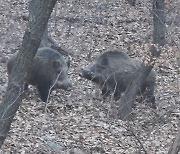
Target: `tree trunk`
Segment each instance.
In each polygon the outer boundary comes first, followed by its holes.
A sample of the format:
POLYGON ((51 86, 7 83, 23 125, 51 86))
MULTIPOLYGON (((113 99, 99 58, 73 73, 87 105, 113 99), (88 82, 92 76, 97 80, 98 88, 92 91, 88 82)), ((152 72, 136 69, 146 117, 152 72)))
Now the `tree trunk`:
POLYGON ((127 0, 128 2, 131 6, 135 6, 136 0, 127 0))
MULTIPOLYGON (((145 66, 144 63, 142 63, 140 69, 139 67, 139 71, 137 73, 137 78, 132 81, 131 82, 128 86, 126 90, 124 95, 121 98, 119 104, 118 115, 120 119, 125 120, 130 120, 130 119, 132 115, 132 111, 133 103, 136 98, 136 96, 138 92, 139 87, 141 87, 143 83, 144 79, 145 81, 146 79, 153 67, 153 65, 149 65, 145 66)), ((151 63, 154 61, 152 60, 150 63, 151 63)))
MULTIPOLYGON (((150 72, 153 67, 153 65, 147 65, 149 66, 142 65, 141 66, 138 73, 137 74, 137 78, 131 82, 125 92, 124 97, 123 95, 119 102, 118 116, 123 120, 129 120, 131 117, 133 103, 136 97, 137 92, 143 81, 146 80, 146 79, 150 72)), ((154 0, 153 3, 153 22, 154 26, 153 37, 153 43, 162 46, 165 44, 165 18, 164 11, 165 5, 164 0, 154 0)), ((160 55, 160 50, 156 50, 158 49, 153 45, 152 44, 150 51, 152 56, 151 59, 150 63, 154 63, 153 58, 154 57, 159 57, 160 55)))
POLYGON ((165 45, 165 13, 164 15, 165 4, 164 0, 153 0, 153 22, 154 26, 153 37, 153 44, 159 44, 161 46, 165 45))
POLYGON ((180 150, 180 127, 177 135, 176 138, 175 138, 173 143, 170 148, 168 152, 168 154, 178 154, 178 153, 180 150))
POLYGON ((32 61, 40 44, 41 40, 49 18, 53 8, 57 0, 30 0, 29 5, 30 17, 28 25, 24 35, 23 40, 18 56, 17 60, 12 70, 12 72, 9 79, 7 90, 5 94, 5 96, 0 105, 0 147, 2 146, 5 139, 10 128, 11 123, 15 114, 19 107, 22 101, 22 95, 24 91, 24 83, 27 73, 26 73, 29 67, 32 63, 32 61))

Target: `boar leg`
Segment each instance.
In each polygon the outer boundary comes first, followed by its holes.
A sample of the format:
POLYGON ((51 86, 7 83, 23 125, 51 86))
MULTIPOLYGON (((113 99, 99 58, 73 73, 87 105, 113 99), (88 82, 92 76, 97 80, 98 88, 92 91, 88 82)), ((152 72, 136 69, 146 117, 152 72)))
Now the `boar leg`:
POLYGON ((40 97, 43 102, 46 102, 49 94, 49 92, 51 85, 46 83, 40 83, 37 87, 40 97))

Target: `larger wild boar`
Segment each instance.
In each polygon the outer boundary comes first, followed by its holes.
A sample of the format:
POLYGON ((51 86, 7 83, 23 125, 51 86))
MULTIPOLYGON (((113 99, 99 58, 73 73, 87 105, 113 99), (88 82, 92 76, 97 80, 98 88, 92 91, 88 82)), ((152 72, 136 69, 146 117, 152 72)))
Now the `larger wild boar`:
MULTIPOLYGON (((115 101, 116 100, 120 99, 121 95, 121 93, 125 91, 128 85, 132 80, 136 78, 136 74, 141 64, 140 62, 134 59, 131 59, 126 53, 118 51, 108 51, 110 52, 106 52, 101 55, 94 61, 88 66, 81 71, 80 76, 87 79, 92 81, 101 86, 103 98, 107 96, 111 93, 113 93, 114 97, 115 101)), ((148 101, 151 102, 151 106, 156 109, 154 93, 154 89, 156 78, 155 72, 152 70, 146 79, 143 83, 139 90, 139 94, 143 94, 148 101)))
MULTIPOLYGON (((50 89, 55 82, 56 81, 57 81, 55 87, 56 88, 60 88, 66 90, 70 90, 72 85, 68 77, 68 69, 70 64, 68 59, 67 61, 59 52, 48 47, 42 47, 44 48, 39 48, 35 56, 32 64, 30 68, 28 69, 26 81, 26 86, 30 84, 37 87, 41 100, 45 102, 47 101, 48 96, 50 89)), ((10 59, 8 62, 7 67, 8 71, 8 75, 10 75, 15 62, 17 58, 17 51, 10 59)))

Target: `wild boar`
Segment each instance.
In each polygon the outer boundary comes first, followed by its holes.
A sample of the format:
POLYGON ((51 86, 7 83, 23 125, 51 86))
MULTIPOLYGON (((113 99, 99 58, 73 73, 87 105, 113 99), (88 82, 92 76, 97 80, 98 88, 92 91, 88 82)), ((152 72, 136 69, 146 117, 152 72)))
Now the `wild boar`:
MULTIPOLYGON (((120 99, 122 93, 124 92, 131 81, 136 78, 137 72, 140 67, 141 63, 141 62, 131 58, 125 53, 120 51, 108 51, 110 52, 106 52, 101 55, 94 61, 88 66, 81 70, 80 75, 80 76, 93 82, 101 86, 102 92, 102 96, 105 97, 109 95, 111 93, 113 93, 114 99, 116 100, 120 99)), ((152 70, 146 79, 143 83, 139 90, 139 95, 142 94, 150 103, 151 101, 151 106, 156 109, 155 101, 154 90, 156 78, 155 72, 152 70)))
MULTIPOLYGON (((60 88, 66 90, 70 90, 72 85, 71 82, 68 77, 68 71, 70 63, 69 60, 65 59, 62 54, 51 48, 47 47, 42 47, 44 48, 39 48, 35 56, 31 66, 28 70, 27 73, 26 82, 26 86, 28 85, 32 85, 37 87, 41 100, 45 102, 47 101, 48 96, 50 89, 56 81, 54 88, 60 88)), ((10 59, 7 64, 8 75, 10 75, 13 67, 16 61, 18 52, 17 54, 17 51, 10 59)))

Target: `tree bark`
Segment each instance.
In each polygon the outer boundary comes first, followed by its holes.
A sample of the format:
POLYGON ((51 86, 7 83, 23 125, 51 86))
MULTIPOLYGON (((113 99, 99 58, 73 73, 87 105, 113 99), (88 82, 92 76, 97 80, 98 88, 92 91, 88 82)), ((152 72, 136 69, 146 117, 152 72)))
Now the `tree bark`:
POLYGON ((165 45, 165 13, 164 15, 165 8, 165 4, 164 0, 153 0, 153 22, 154 26, 153 37, 153 44, 159 44, 161 46, 165 45))
POLYGON ((9 130, 14 116, 20 105, 22 101, 22 95, 24 91, 24 85, 27 73, 26 73, 28 69, 31 64, 33 59, 40 44, 41 40, 42 37, 50 16, 53 8, 57 0, 30 0, 29 2, 29 6, 30 16, 27 28, 25 32, 20 50, 18 54, 18 57, 16 62, 12 70, 12 72, 9 78, 8 86, 6 91, 5 96, 0 105, 0 147, 2 146, 9 130))
POLYGON ((131 6, 135 6, 136 0, 127 0, 128 2, 131 6))
POLYGON ((168 152, 168 154, 178 154, 178 153, 180 150, 180 127, 177 135, 176 138, 175 138, 173 143, 170 148, 168 152))
MULTIPOLYGON (((129 84, 129 85, 125 92, 124 97, 123 95, 119 102, 118 116, 123 120, 128 120, 131 118, 132 114, 132 109, 133 103, 136 97, 137 92, 143 81, 146 80, 146 79, 153 67, 153 65, 149 65, 145 66, 146 65, 141 65, 141 66, 138 73, 137 74, 137 78, 129 84)), ((165 18, 164 11, 165 5, 164 0, 153 0, 153 22, 154 26, 153 37, 153 44, 157 44, 161 46, 163 46, 165 43, 165 18)), ((158 49, 153 45, 152 44, 150 51, 152 56, 151 59, 150 63, 154 63, 153 58, 154 57, 159 57, 160 55, 160 50, 156 50, 158 49)))
POLYGON ((130 120, 132 115, 132 111, 133 103, 136 98, 136 96, 138 92, 139 87, 141 87, 144 80, 146 80, 146 79, 153 67, 153 62, 153 60, 151 60, 151 62, 152 64, 150 65, 145 66, 143 62, 141 65, 141 67, 140 67, 138 72, 137 73, 137 78, 132 81, 131 82, 128 86, 126 90, 124 95, 121 98, 119 103, 118 114, 119 118, 122 120, 130 120))

